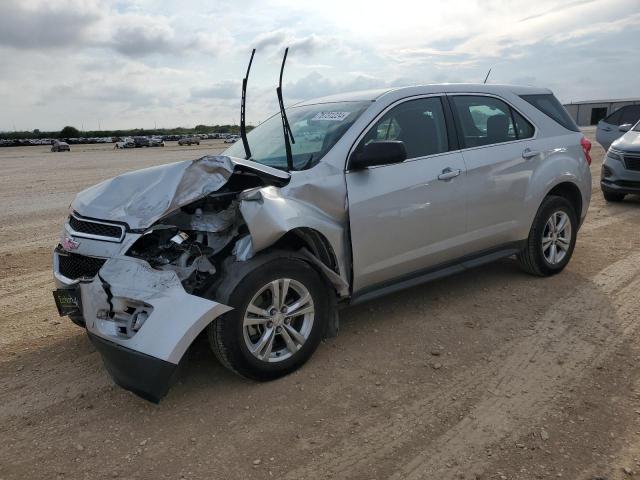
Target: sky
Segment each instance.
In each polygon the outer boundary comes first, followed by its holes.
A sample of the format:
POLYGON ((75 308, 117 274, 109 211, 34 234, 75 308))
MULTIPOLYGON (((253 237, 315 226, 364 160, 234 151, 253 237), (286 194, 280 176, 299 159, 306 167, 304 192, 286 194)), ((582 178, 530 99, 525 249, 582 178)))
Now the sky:
POLYGON ((241 83, 252 47, 257 49, 249 81, 247 111, 248 123, 258 124, 277 110, 276 87, 284 47, 289 47, 283 90, 286 104, 334 93, 384 87, 447 82, 481 82, 491 67, 490 83, 533 85, 552 89, 563 103, 586 99, 640 97, 640 0, 471 0, 423 1, 326 0, 310 2, 303 0, 180 0, 0 0, 0 131, 25 130, 58 130, 69 124, 85 130, 128 128, 152 128, 239 123, 241 83))

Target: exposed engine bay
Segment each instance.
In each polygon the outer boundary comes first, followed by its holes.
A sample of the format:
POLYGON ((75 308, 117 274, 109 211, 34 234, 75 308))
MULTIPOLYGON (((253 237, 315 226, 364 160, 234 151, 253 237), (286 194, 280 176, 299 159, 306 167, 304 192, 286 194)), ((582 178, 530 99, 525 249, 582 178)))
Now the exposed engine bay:
POLYGON ((258 178, 250 174, 238 174, 232 177, 234 185, 226 185, 222 191, 213 193, 184 207, 157 222, 136 241, 127 253, 127 255, 145 260, 154 268, 161 270, 175 270, 187 293, 200 294, 211 284, 212 279, 219 270, 221 261, 232 253, 236 240, 249 233, 240 213, 238 195, 245 189, 261 185, 258 178), (244 183, 244 188, 239 185, 244 183))

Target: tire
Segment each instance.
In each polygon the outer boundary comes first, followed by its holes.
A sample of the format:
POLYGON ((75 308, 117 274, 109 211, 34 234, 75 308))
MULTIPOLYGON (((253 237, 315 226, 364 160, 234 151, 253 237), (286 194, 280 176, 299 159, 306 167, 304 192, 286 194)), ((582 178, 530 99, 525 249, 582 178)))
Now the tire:
POLYGON ((608 202, 620 202, 624 200, 625 196, 625 194, 618 193, 612 192, 606 190, 602 190, 603 195, 604 199, 608 202))
POLYGON ((268 381, 284 376, 298 369, 310 358, 322 339, 330 314, 330 302, 329 291, 324 281, 309 263, 292 253, 283 252, 255 257, 247 262, 234 262, 236 270, 226 271, 214 295, 206 295, 235 309, 215 320, 206 330, 211 348, 218 359, 223 365, 241 376, 258 381, 268 381), (288 320, 286 315, 279 313, 273 316, 273 282, 280 282, 277 290, 281 293, 284 289, 283 279, 289 279, 285 304, 294 307, 297 301, 301 300, 305 291, 309 294, 310 302, 302 303, 296 311, 313 309, 313 313, 306 313, 288 320), (250 305, 270 315, 257 315, 248 311, 250 305), (273 338, 271 349, 263 340, 269 336, 270 330, 273 338), (245 325, 245 318, 250 318, 252 322, 262 322, 255 325, 245 325), (252 354, 251 347, 258 351, 252 354), (297 337, 290 329, 297 331, 297 337), (264 343, 264 349, 257 348, 264 343))
POLYGON ((564 197, 550 195, 545 198, 539 208, 534 219, 525 247, 517 256, 518 263, 525 272, 538 276, 548 276, 556 274, 563 270, 570 260, 574 249, 577 236, 578 224, 577 215, 572 204, 564 197), (550 232, 552 216, 557 220, 556 225, 562 227, 562 220, 566 219, 569 227, 568 232, 565 225, 563 232, 557 233, 550 232), (544 247, 542 237, 546 238, 544 247))

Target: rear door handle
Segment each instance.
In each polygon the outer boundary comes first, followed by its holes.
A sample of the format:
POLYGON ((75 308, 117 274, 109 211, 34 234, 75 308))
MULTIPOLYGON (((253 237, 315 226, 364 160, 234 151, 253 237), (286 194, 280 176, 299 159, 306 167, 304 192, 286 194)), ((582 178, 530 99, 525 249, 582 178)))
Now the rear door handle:
POLYGON ((612 128, 608 127, 605 127, 601 130, 608 132, 612 131, 612 128))
POLYGON ((536 156, 540 154, 540 152, 539 151, 531 150, 530 148, 526 148, 522 153, 522 158, 525 159, 529 159, 536 156))
POLYGON ((456 177, 460 175, 461 174, 461 170, 459 169, 453 170, 449 167, 448 167, 444 169, 440 175, 438 175, 438 180, 445 181, 447 181, 456 177))

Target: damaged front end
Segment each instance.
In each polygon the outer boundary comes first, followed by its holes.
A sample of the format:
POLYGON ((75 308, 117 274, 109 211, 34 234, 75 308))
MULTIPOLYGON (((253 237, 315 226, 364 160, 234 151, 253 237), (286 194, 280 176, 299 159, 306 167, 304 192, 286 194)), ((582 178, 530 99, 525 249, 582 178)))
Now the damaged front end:
MULTIPOLYGON (((230 260, 243 262, 276 242, 293 229, 307 224, 312 216, 325 235, 340 244, 344 231, 340 222, 295 198, 285 199, 279 190, 291 180, 289 173, 251 162, 223 156, 207 156, 197 160, 160 166, 125 174, 81 192, 71 205, 72 212, 63 232, 62 240, 54 253, 54 273, 59 289, 56 297, 60 308, 60 298, 70 298, 77 311, 66 311, 76 323, 83 324, 116 383, 146 399, 157 402, 166 394, 188 347, 209 324, 232 308, 214 300, 216 285, 222 281, 222 272, 230 260)), ((315 262, 341 295, 348 295, 348 283, 339 275, 337 262, 321 261, 306 249, 310 263, 315 262)))

